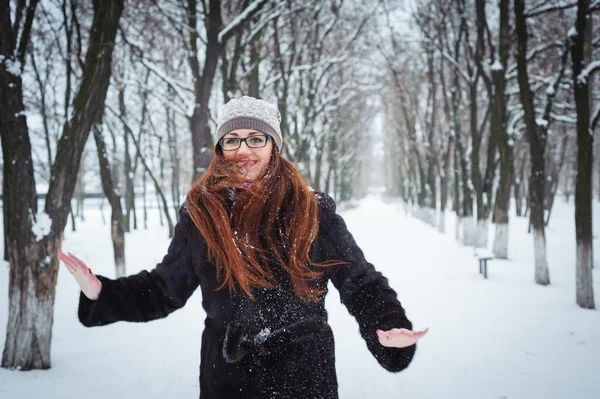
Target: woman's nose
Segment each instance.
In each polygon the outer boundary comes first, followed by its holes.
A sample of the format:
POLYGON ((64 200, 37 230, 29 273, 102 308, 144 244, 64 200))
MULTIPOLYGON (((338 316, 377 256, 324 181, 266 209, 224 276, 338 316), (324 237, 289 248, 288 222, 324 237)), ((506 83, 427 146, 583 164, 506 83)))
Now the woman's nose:
POLYGON ((240 142, 240 147, 238 150, 238 154, 248 154, 252 153, 251 149, 250 149, 245 141, 241 143, 240 142))

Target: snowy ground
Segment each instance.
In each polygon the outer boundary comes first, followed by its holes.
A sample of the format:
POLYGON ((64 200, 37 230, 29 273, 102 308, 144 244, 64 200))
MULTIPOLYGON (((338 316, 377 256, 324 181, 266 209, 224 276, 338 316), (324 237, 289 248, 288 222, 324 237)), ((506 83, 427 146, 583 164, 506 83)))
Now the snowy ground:
MULTIPOLYGON (((369 197, 359 207, 342 213, 351 231, 371 262, 389 278, 416 328, 430 327, 430 332, 421 342, 412 365, 402 373, 391 374, 379 367, 361 339, 355 322, 340 303, 338 294, 332 286, 327 305, 335 336, 340 398, 454 398, 467 399, 598 398, 600 390, 600 312, 579 309, 575 303, 575 264, 574 220, 572 205, 559 203, 553 214, 548 233, 551 285, 544 288, 533 283, 533 239, 526 234, 526 220, 512 218, 510 234, 510 261, 492 261, 487 281, 481 277, 471 248, 460 247, 454 240, 453 217, 448 217, 448 233, 444 235, 404 213, 400 206, 369 197)), ((48 371, 18 372, 0 369, 0 399, 32 398, 197 398, 200 340, 204 317, 199 291, 191 298, 186 307, 164 319, 147 324, 120 323, 100 328, 87 329, 80 325, 76 316, 78 288, 65 268, 61 268, 57 286, 52 352, 52 369, 48 371)), ((80 223, 78 233, 67 232, 64 249, 82 257, 96 273, 114 276, 109 232, 96 209, 87 209, 86 223, 80 223)), ((127 235, 127 265, 129 274, 151 267, 162 259, 168 245, 166 228, 160 226, 154 212, 147 229, 127 235)), ((0 264, 0 349, 4 346, 7 315, 8 268, 0 264)), ((596 305, 600 307, 600 269, 599 265, 594 271, 596 305)), ((600 206, 595 211, 595 232, 600 228, 600 206)))

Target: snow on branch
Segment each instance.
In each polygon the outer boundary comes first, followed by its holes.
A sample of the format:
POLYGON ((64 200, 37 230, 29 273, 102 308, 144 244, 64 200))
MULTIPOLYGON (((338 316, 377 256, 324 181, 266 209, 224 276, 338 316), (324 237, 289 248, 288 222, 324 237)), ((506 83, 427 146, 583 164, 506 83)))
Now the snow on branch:
POLYGON ((550 115, 552 119, 552 120, 565 123, 571 124, 575 124, 577 123, 577 119, 574 117, 564 115, 560 115, 552 113, 550 115))
POLYGON ((182 112, 188 117, 191 117, 193 110, 194 97, 193 95, 194 91, 193 87, 187 86, 183 83, 169 76, 154 63, 154 61, 145 57, 146 52, 142 43, 131 38, 126 38, 124 35, 124 39, 127 44, 135 50, 135 54, 138 56, 139 60, 144 66, 161 80, 167 84, 181 100, 185 104, 189 104, 188 110, 182 112))
POLYGON ((252 30, 248 33, 245 39, 241 44, 242 49, 243 48, 250 44, 250 43, 257 33, 263 30, 266 25, 270 22, 278 18, 291 18, 293 14, 302 10, 309 7, 307 6, 296 6, 287 12, 286 12, 285 8, 287 5, 283 2, 278 2, 274 7, 267 17, 261 18, 259 22, 252 26, 252 30))
POLYGON ((555 40, 555 41, 548 43, 544 43, 533 48, 529 51, 528 50, 527 59, 528 62, 532 60, 536 56, 541 53, 549 49, 556 48, 561 48, 565 45, 564 44, 563 42, 559 40, 555 40))
POLYGON ((546 125, 541 125, 538 123, 539 126, 547 127, 547 122, 549 118, 553 103, 556 92, 562 79, 565 72, 569 51, 568 42, 569 38, 565 44, 564 49, 561 58, 561 64, 560 69, 554 81, 551 85, 547 87, 546 92, 546 103, 545 103, 543 115, 541 119, 542 120, 546 121, 546 125))
POLYGON ((587 83, 589 77, 599 70, 600 70, 600 60, 595 60, 586 66, 581 72, 577 78, 577 82, 582 85, 587 83))
POLYGON ((549 5, 547 0, 542 0, 538 4, 533 6, 529 9, 525 10, 525 17, 528 18, 534 17, 542 14, 555 11, 564 10, 577 6, 577 0, 566 1, 562 1, 558 2, 549 5))
POLYGON ((295 71, 310 70, 315 68, 322 67, 332 64, 341 63, 347 60, 350 57, 346 54, 339 56, 334 55, 324 60, 311 64, 297 65, 292 67, 290 71, 295 71))
POLYGON ((444 58, 445 58, 456 68, 460 74, 469 84, 471 83, 470 78, 467 74, 460 66, 458 62, 449 54, 445 51, 440 51, 444 58))
MULTIPOLYGON (((193 89, 186 87, 182 87, 180 83, 168 76, 161 70, 155 65, 149 62, 142 58, 141 61, 143 65, 155 74, 158 78, 166 83, 175 93, 183 102, 189 104, 193 102, 193 95, 186 95, 184 91, 191 93, 193 93, 193 89)), ((193 109, 188 109, 186 113, 188 117, 192 117, 193 109)))
POLYGON ((244 10, 219 33, 218 38, 219 43, 223 43, 227 41, 233 34, 234 36, 236 30, 250 19, 251 19, 254 14, 259 11, 262 6, 268 1, 266 0, 257 0, 253 2, 244 10))

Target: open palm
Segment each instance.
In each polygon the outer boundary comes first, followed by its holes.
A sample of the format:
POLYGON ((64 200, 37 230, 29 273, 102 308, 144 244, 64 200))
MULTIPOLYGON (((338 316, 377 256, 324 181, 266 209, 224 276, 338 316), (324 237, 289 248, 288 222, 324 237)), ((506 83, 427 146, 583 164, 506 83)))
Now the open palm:
POLYGON ((75 256, 70 253, 64 254, 63 252, 59 252, 58 257, 64 263, 75 279, 85 296, 92 300, 96 300, 98 297, 102 287, 102 283, 100 281, 85 264, 85 263, 75 256))
POLYGON ((393 347, 400 348, 407 347, 413 345, 428 332, 428 328, 422 331, 414 331, 402 328, 400 329, 395 328, 387 331, 377 330, 376 332, 378 336, 380 344, 386 347, 393 347))

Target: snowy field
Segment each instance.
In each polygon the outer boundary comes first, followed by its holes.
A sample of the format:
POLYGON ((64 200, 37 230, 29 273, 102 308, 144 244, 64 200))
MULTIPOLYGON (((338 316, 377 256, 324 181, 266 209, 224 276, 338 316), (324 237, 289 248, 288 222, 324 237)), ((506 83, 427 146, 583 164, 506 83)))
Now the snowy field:
MULTIPOLYGON (((547 232, 551 286, 537 286, 533 280, 533 242, 526 232, 526 219, 513 217, 511 223, 509 261, 491 261, 488 281, 481 278, 472 248, 462 247, 454 241, 453 216, 448 216, 447 234, 443 234, 404 213, 400 205, 385 203, 375 198, 367 198, 358 207, 342 213, 351 231, 371 262, 387 276, 417 329, 429 327, 431 332, 420 341, 415 359, 406 371, 393 375, 380 368, 359 335, 356 323, 341 304, 336 290, 332 287, 326 303, 335 337, 340 398, 409 398, 506 399, 564 398, 591 399, 600 397, 600 311, 582 310, 575 303, 575 249, 573 204, 557 203, 547 232)), ((185 307, 165 319, 145 324, 120 323, 100 328, 85 329, 77 320, 78 286, 62 265, 57 288, 52 349, 52 369, 48 371, 17 372, 0 369, 0 399, 125 398, 197 398, 200 342, 204 316, 199 289, 185 307)), ((89 208, 77 234, 67 231, 64 249, 81 257, 96 273, 114 277, 109 227, 103 224, 98 210, 89 208)), ((152 212, 148 229, 127 235, 126 256, 129 274, 152 267, 162 259, 169 243, 166 227, 159 226, 157 214, 152 212)), ((8 267, 0 264, 0 349, 4 346, 8 306, 8 267)), ((600 308, 600 265, 599 261, 594 273, 596 304, 600 308)), ((594 205, 595 231, 600 229, 600 207, 594 205)), ((598 260, 600 246, 595 245, 598 260)))

